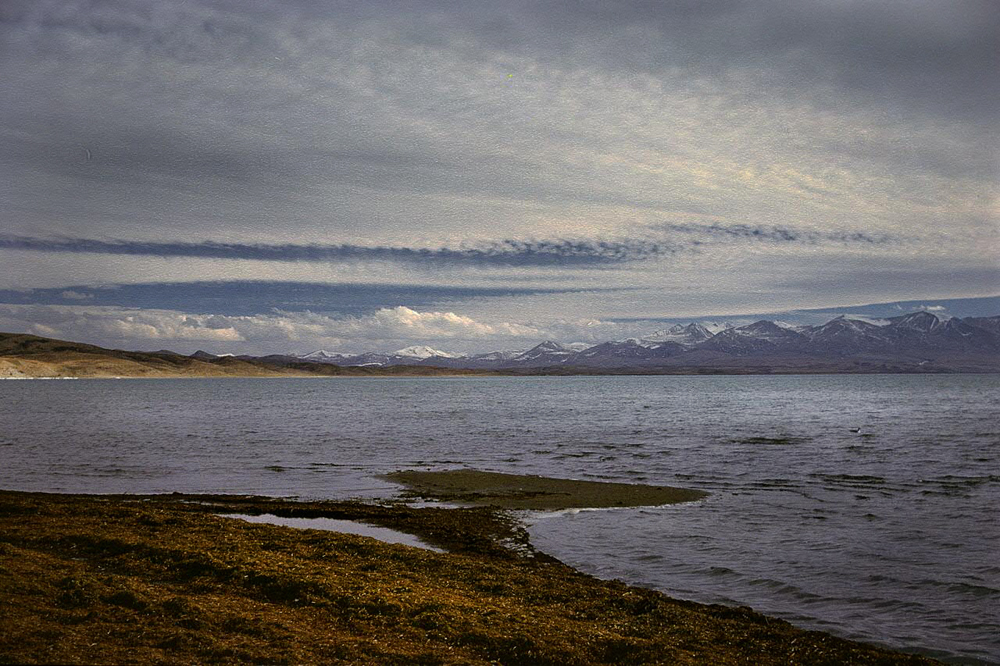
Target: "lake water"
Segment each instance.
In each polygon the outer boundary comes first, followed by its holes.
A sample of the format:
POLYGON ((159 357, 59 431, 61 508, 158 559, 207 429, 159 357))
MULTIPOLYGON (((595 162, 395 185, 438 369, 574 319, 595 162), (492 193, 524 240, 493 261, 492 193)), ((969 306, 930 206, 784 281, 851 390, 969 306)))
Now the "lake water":
POLYGON ((0 382, 0 488, 90 493, 224 492, 312 498, 389 497, 400 488, 375 476, 396 469, 475 468, 494 471, 694 487, 713 493, 704 501, 674 506, 525 515, 537 547, 589 573, 652 587, 679 598, 749 606, 800 625, 958 662, 1000 661, 1000 375, 931 376, 558 377, 12 381, 0 382))

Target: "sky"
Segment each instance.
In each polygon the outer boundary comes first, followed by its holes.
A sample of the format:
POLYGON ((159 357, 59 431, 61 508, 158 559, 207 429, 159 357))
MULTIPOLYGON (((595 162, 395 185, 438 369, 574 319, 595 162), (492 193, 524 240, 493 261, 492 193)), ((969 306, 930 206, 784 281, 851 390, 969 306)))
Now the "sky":
POLYGON ((650 333, 665 322, 775 315, 789 321, 917 307, 959 316, 1000 314, 1000 5, 993 0, 742 0, 651 2, 369 2, 213 0, 3 0, 0 14, 0 329, 125 348, 230 353, 391 350, 419 343, 459 353, 528 347, 544 339, 594 342, 650 333))

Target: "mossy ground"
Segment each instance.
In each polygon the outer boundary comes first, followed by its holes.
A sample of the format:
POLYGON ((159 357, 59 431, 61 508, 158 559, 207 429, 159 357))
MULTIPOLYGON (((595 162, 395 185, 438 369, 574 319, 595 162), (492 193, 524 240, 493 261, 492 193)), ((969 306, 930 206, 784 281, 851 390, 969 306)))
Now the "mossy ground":
POLYGON ((425 664, 529 663, 536 664, 643 663, 923 663, 922 659, 806 631, 750 611, 676 601, 656 592, 589 577, 533 551, 513 518, 484 508, 450 509, 339 503, 300 503, 237 497, 94 497, 0 492, 0 663, 372 663, 425 664), (362 519, 414 533, 451 551, 444 554, 335 533, 247 523, 213 515, 227 512, 362 519))
POLYGON ((470 469, 456 469, 440 471, 405 470, 384 475, 387 479, 407 486, 409 495, 458 503, 495 506, 510 509, 554 510, 572 508, 596 508, 652 506, 692 501, 704 498, 708 493, 696 490, 645 484, 602 482, 489 472, 470 469))

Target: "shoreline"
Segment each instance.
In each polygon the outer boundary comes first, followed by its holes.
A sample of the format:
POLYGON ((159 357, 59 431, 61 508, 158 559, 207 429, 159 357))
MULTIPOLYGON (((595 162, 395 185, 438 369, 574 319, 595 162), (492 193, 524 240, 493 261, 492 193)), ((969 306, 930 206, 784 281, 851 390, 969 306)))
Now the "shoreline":
POLYGON ((188 379, 251 379, 255 380, 278 379, 300 379, 333 380, 416 378, 420 379, 489 378, 557 378, 580 377, 736 377, 843 376, 1000 376, 1000 370, 909 371, 902 370, 881 372, 804 370, 784 371, 709 371, 705 370, 648 372, 631 370, 596 372, 587 371, 571 372, 516 372, 494 371, 457 372, 434 366, 419 366, 432 371, 404 372, 349 372, 342 374, 284 374, 280 373, 248 375, 177 374, 173 375, 113 375, 23 376, 0 376, 0 381, 63 380, 165 380, 188 379))
POLYGON ((901 653, 798 628, 747 609, 679 601, 655 591, 590 577, 533 548, 523 527, 510 513, 493 507, 447 508, 341 501, 306 502, 247 496, 203 495, 70 495, 0 491, 0 596, 9 601, 0 629, 0 661, 22 663, 198 662, 316 663, 333 661, 395 663, 725 663, 936 663, 926 657, 901 653), (237 514, 353 519, 410 533, 449 551, 442 554, 345 534, 250 523, 215 514, 237 514))

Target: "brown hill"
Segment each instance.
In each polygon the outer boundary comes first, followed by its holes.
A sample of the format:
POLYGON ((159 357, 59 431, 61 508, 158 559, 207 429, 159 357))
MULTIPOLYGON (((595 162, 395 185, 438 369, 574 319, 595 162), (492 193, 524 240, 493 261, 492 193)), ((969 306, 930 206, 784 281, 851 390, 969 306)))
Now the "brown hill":
POLYGON ((281 373, 260 364, 232 359, 226 357, 207 362, 167 351, 148 353, 106 349, 92 345, 45 338, 31 335, 0 333, 0 376, 13 377, 167 377, 190 376, 264 376, 281 373))
POLYGON ((22 334, 0 332, 0 378, 74 377, 79 378, 148 377, 269 377, 292 376, 337 376, 479 374, 475 371, 423 367, 363 368, 342 368, 336 366, 303 362, 282 363, 243 358, 227 357, 186 356, 169 351, 139 352, 108 349, 92 345, 22 334))

